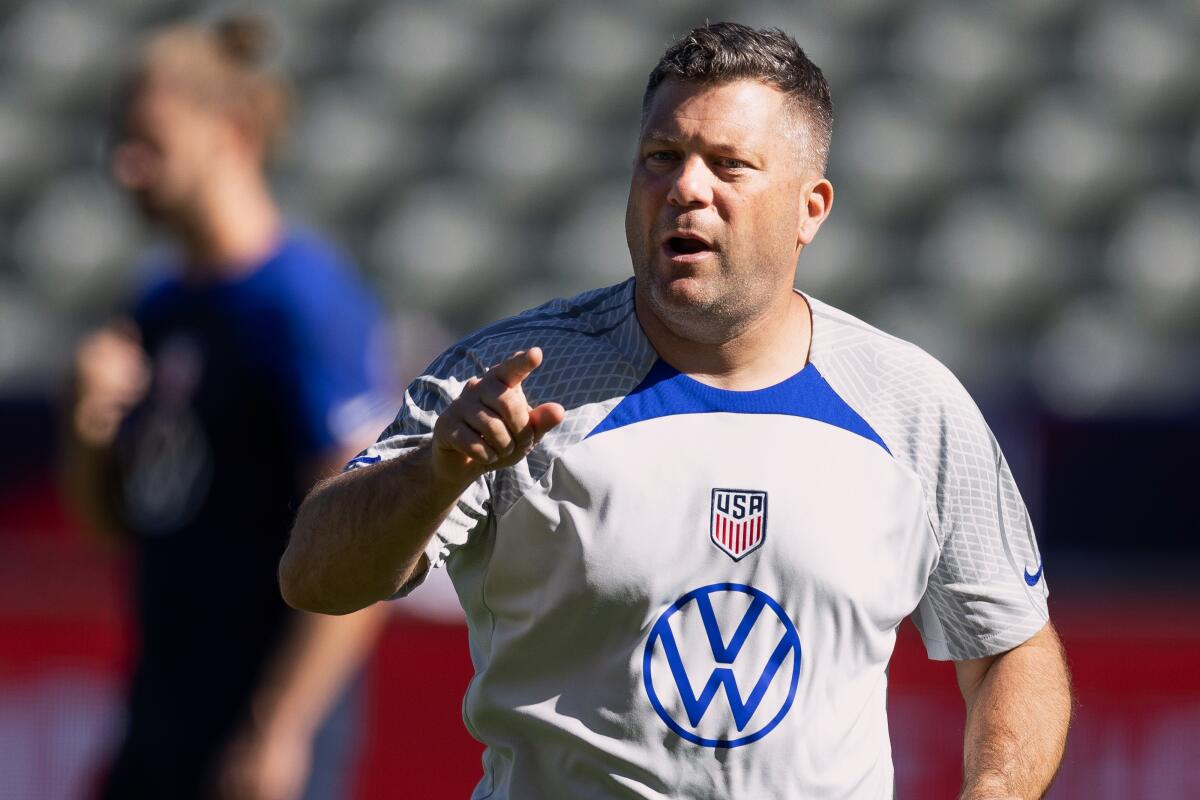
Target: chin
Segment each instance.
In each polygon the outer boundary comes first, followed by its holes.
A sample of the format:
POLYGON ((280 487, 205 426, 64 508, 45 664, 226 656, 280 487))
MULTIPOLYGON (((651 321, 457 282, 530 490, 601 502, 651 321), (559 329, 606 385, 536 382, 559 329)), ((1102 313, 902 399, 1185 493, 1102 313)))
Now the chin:
POLYGON ((726 305, 712 287, 695 278, 679 278, 660 282, 654 282, 650 288, 648 300, 652 311, 662 324, 678 336, 697 342, 713 342, 722 341, 728 325, 726 305))
POLYGON ((713 304, 712 287, 706 285, 705 281, 691 276, 687 277, 661 278, 652 282, 649 293, 653 304, 660 314, 668 314, 672 316, 683 315, 704 314, 713 304))
POLYGON ((681 277, 667 277, 655 282, 654 292, 663 302, 686 307, 691 307, 697 305, 706 305, 708 292, 704 281, 694 276, 685 276, 681 277))

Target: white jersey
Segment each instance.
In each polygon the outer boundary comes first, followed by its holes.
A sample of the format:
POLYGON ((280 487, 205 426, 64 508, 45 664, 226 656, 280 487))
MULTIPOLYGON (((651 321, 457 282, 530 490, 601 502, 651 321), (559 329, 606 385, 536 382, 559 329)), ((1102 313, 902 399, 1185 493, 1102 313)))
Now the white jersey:
POLYGON ((948 371, 924 352, 811 298, 813 337, 809 364, 795 376, 761 391, 729 391, 706 386, 659 361, 633 314, 632 281, 543 306, 485 329, 451 348, 411 385, 398 418, 351 468, 398 456, 430 439, 435 419, 470 379, 522 348, 542 346, 545 362, 523 384, 531 406, 554 400, 566 408, 566 419, 520 464, 482 477, 461 498, 426 550, 431 565, 448 568, 467 616, 475 674, 464 700, 464 718, 472 734, 487 746, 477 798, 891 798, 893 774, 885 709, 888 665, 899 623, 912 614, 933 659, 967 659, 998 653, 1025 641, 1047 621, 1045 581, 1027 513, 1000 450, 974 404, 948 371))

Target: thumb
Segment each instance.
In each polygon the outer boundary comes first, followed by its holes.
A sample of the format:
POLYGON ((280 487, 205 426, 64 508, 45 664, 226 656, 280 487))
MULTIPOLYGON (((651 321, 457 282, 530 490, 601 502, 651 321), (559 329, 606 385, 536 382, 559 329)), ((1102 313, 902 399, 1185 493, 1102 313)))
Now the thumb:
POLYGON ((565 408, 560 404, 551 402, 542 404, 530 411, 529 416, 529 423, 533 430, 535 441, 541 439, 544 435, 562 422, 565 417, 565 408))

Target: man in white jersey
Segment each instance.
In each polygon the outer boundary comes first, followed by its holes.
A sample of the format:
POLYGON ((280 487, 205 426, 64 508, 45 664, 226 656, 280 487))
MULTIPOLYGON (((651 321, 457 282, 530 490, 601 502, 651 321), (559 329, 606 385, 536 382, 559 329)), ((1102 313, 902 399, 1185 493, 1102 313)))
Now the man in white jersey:
POLYGON ((448 568, 467 615, 475 675, 464 701, 465 723, 487 748, 476 798, 883 798, 895 793, 885 709, 888 664, 900 622, 913 615, 932 658, 954 660, 967 709, 963 798, 1033 798, 1045 792, 1062 756, 1071 703, 1064 655, 1048 620, 1041 561, 1023 503, 995 440, 962 386, 930 356, 792 288, 797 259, 829 213, 834 191, 823 175, 832 122, 828 86, 794 41, 783 33, 720 23, 695 30, 670 48, 649 77, 627 215, 634 279, 568 300, 557 300, 472 334, 440 357, 410 388, 396 420, 344 473, 315 489, 301 509, 279 574, 287 602, 312 611, 345 613, 411 589, 434 567, 448 568))

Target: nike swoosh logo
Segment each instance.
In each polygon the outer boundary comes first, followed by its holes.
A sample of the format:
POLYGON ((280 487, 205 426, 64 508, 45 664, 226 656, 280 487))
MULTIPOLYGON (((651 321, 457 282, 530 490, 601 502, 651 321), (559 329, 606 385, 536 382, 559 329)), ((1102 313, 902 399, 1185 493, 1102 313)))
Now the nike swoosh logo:
POLYGON ((1043 570, 1044 563, 1040 561, 1036 573, 1030 574, 1026 566, 1024 573, 1024 577, 1026 584, 1032 587, 1037 584, 1041 577, 1043 570))

